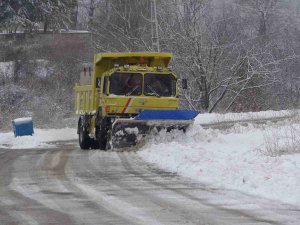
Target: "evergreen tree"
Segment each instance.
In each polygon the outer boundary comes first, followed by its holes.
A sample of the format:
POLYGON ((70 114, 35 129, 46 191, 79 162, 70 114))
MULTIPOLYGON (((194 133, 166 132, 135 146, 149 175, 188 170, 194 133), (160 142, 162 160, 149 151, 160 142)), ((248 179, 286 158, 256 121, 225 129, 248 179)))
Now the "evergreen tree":
POLYGON ((16 32, 18 29, 22 28, 28 32, 33 32, 39 28, 39 23, 42 23, 44 32, 51 30, 69 29, 70 24, 72 23, 71 18, 73 12, 76 5, 76 1, 72 0, 6 0, 0 3, 0 27, 7 32, 10 33, 16 32))
POLYGON ((26 29, 28 27, 30 31, 31 30, 35 27, 34 15, 35 11, 35 7, 31 1, 29 0, 5 0, 7 1, 3 1, 0 5, 0 25, 5 31, 9 33, 16 32, 18 28, 22 27, 26 29))

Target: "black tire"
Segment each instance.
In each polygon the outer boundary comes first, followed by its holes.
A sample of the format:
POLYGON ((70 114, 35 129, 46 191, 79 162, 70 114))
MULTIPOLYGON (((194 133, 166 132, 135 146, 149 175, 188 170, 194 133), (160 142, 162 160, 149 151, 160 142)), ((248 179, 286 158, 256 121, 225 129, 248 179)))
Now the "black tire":
POLYGON ((97 132, 96 132, 100 150, 107 150, 108 134, 109 129, 110 125, 110 120, 107 118, 103 118, 99 127, 97 127, 97 132))
POLYGON ((88 150, 91 146, 91 140, 88 134, 88 131, 85 129, 84 128, 81 124, 81 123, 80 121, 78 129, 79 139, 79 144, 81 149, 84 150, 88 150))
POLYGON ((91 149, 99 149, 100 147, 99 142, 97 140, 93 139, 91 139, 91 149))

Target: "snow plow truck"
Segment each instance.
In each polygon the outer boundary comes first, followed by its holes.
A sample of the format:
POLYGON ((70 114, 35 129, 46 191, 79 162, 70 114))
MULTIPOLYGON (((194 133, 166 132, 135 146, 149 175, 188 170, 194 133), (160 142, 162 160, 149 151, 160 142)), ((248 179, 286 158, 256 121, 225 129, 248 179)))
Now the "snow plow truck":
MULTIPOLYGON (((172 53, 150 52, 125 52, 121 53, 99 53, 94 56, 93 68, 84 69, 80 76, 80 82, 75 85, 76 102, 75 104, 76 114, 79 115, 77 132, 79 137, 79 144, 82 149, 99 149, 103 150, 130 147, 137 144, 140 140, 153 130, 168 129, 186 129, 192 122, 199 112, 193 111, 179 110, 179 80, 169 66, 170 61, 172 57, 172 53)), ((187 84, 186 80, 182 80, 183 86, 187 84)))

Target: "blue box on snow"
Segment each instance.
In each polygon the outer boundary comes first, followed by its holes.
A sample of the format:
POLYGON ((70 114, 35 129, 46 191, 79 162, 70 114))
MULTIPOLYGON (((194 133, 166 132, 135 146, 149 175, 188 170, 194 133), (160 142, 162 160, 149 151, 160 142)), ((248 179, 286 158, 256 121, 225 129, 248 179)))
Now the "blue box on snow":
POLYGON ((34 131, 33 129, 33 125, 32 118, 30 117, 26 118, 19 118, 15 119, 12 121, 13 127, 13 129, 15 137, 20 136, 33 135, 34 131))

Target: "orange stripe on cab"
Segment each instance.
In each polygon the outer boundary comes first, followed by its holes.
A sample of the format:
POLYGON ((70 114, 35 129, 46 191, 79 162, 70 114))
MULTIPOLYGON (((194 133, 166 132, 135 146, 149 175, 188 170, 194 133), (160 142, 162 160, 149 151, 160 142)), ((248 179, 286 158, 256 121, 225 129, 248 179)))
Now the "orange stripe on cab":
POLYGON ((121 113, 125 113, 125 112, 129 105, 132 99, 133 98, 129 98, 126 103, 124 108, 122 109, 121 113))

